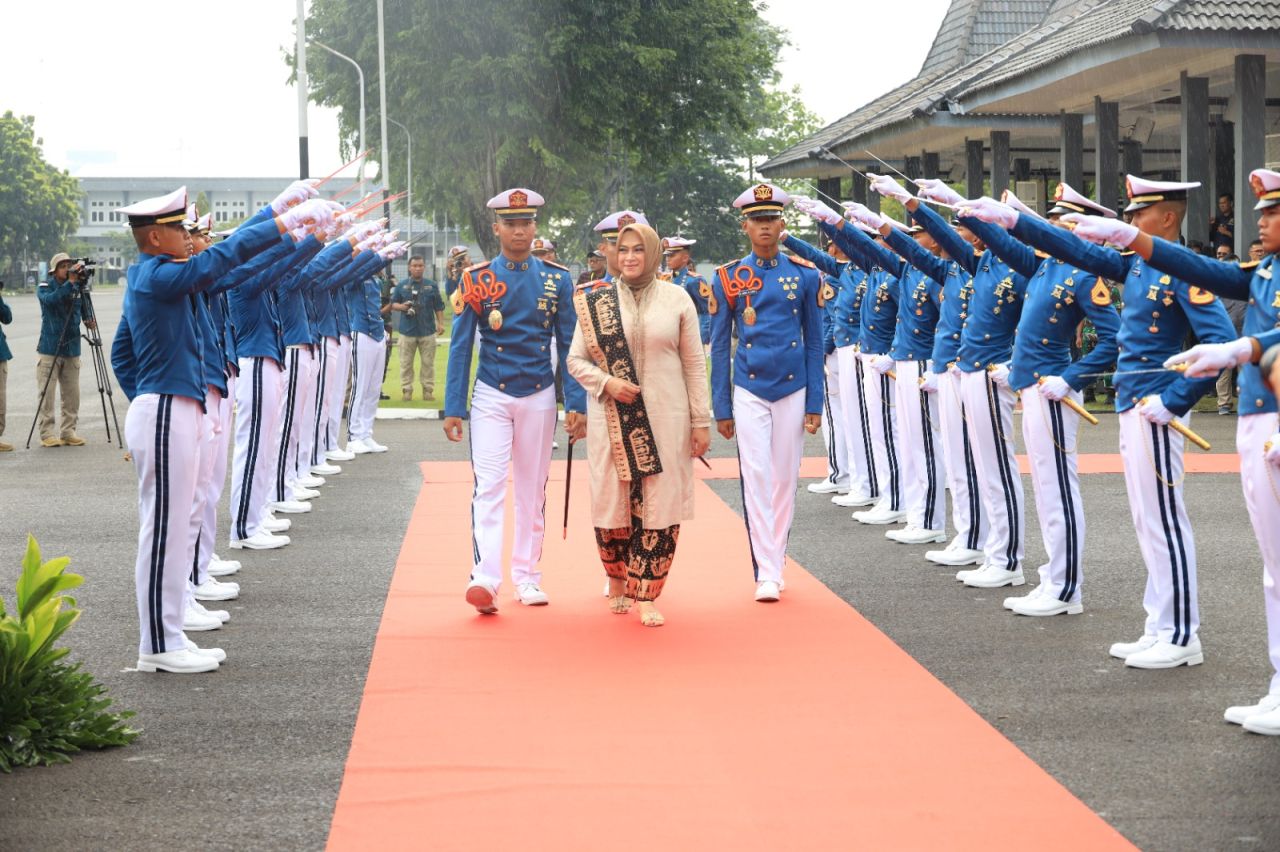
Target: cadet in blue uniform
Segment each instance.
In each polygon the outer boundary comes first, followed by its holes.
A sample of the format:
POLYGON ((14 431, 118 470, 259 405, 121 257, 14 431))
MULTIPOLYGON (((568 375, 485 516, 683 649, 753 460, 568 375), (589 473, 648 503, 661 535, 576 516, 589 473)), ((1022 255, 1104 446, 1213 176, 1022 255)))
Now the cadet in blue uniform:
POLYGON ((758 602, 777 601, 782 590, 786 547, 792 521, 805 431, 812 435, 819 429, 822 406, 822 322, 818 273, 811 265, 779 255, 779 238, 783 227, 782 212, 790 196, 771 184, 761 183, 745 191, 733 203, 743 213, 742 227, 753 249, 745 258, 719 267, 712 282, 715 317, 712 328, 712 391, 718 430, 727 440, 737 436, 745 514, 758 602), (731 356, 731 340, 736 329, 738 344, 731 356))
POLYGON ((376 441, 373 436, 375 416, 380 393, 385 355, 385 327, 380 311, 380 286, 370 275, 352 283, 346 288, 353 333, 351 398, 349 407, 347 451, 357 455, 386 452, 387 448, 376 441))
MULTIPOLYGON (((537 210, 545 201, 534 191, 518 188, 502 192, 487 203, 497 218, 493 228, 502 250, 493 260, 467 268, 458 291, 447 370, 444 429, 449 441, 463 440, 462 418, 471 411, 471 459, 476 484, 472 504, 473 568, 465 599, 482 614, 495 613, 503 573, 504 499, 510 470, 515 510, 511 572, 516 600, 525 605, 544 605, 549 601, 541 586, 540 558, 545 526, 545 491, 556 419, 556 405, 549 349, 553 333, 562 341, 572 341, 576 321, 572 303, 573 285, 567 268, 530 256, 537 210), (479 363, 470 407, 467 402, 474 336, 482 322, 485 329, 479 349, 479 363)), ((585 435, 585 397, 580 385, 565 372, 566 345, 559 350, 558 371, 564 383, 566 432, 575 440, 585 435)))
POLYGON ((199 440, 206 390, 201 335, 192 302, 234 266, 290 237, 290 229, 332 221, 332 209, 322 201, 298 202, 315 194, 310 184, 297 184, 275 200, 260 222, 240 228, 234 237, 189 260, 190 241, 182 224, 187 209, 185 187, 161 198, 146 200, 118 211, 128 216, 142 259, 129 267, 121 321, 112 348, 112 368, 131 401, 124 429, 139 481, 139 546, 135 569, 140 630, 139 671, 201 672, 215 670, 226 655, 216 649, 197 650, 182 632, 185 588, 193 558, 194 534, 200 523, 195 507, 200 448, 199 440))
MULTIPOLYGON (((1181 349, 1181 342, 1190 331, 1207 343, 1225 342, 1237 337, 1225 310, 1213 294, 1160 271, 1135 254, 1096 246, 1066 231, 989 199, 965 205, 975 216, 1008 229, 1013 236, 1064 261, 1106 279, 1124 282, 1116 383, 1121 453, 1132 515, 1148 574, 1144 605, 1147 620, 1139 640, 1112 644, 1110 654, 1137 668, 1168 668, 1201 663, 1194 538, 1183 500, 1183 437, 1168 425, 1176 416, 1185 423, 1194 402, 1213 386, 1214 380, 1193 380, 1173 372, 1149 372, 1181 349)), ((1147 181, 1130 175, 1126 179, 1133 225, 1151 235, 1177 240, 1186 207, 1186 191, 1198 184, 1147 181)))
POLYGON ((708 298, 711 292, 709 283, 692 268, 691 247, 696 244, 697 240, 677 236, 663 239, 664 255, 673 283, 684 288, 690 295, 698 315, 701 339, 705 348, 709 345, 711 320, 708 308, 708 298))

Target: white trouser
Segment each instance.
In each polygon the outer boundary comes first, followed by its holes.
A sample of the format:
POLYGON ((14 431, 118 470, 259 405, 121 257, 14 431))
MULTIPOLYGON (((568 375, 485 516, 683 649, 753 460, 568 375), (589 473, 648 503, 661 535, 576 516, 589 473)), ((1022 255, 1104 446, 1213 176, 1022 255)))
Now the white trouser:
POLYGON ((321 452, 339 448, 339 442, 341 415, 346 402, 347 384, 351 364, 352 342, 350 337, 340 336, 333 357, 329 359, 325 405, 327 410, 323 426, 326 440, 321 452))
MULTIPOLYGON (((213 536, 216 532, 216 505, 221 493, 220 483, 216 494, 211 494, 210 483, 214 476, 219 441, 222 429, 221 415, 223 399, 219 393, 211 388, 206 388, 205 405, 200 432, 196 490, 193 506, 197 521, 192 549, 192 559, 187 591, 187 602, 194 601, 194 588, 208 579, 207 569, 213 550, 213 536)), ((224 460, 222 467, 222 479, 226 473, 224 460)))
MULTIPOLYGON (((1199 624, 1194 537, 1183 499, 1183 437, 1168 426, 1158 426, 1142 418, 1134 407, 1119 415, 1119 441, 1132 517, 1148 575, 1143 603, 1146 614, 1144 634, 1185 647, 1196 634, 1199 624)), ((1186 424, 1190 416, 1180 418, 1186 424)))
POLYGON ((376 340, 365 334, 357 332, 353 337, 354 346, 352 360, 352 388, 348 419, 348 440, 361 440, 372 438, 374 422, 382 381, 386 350, 384 341, 376 340))
POLYGON ((274 461, 269 498, 273 501, 293 500, 292 485, 296 477, 295 467, 304 418, 306 390, 311 384, 311 352, 303 348, 288 348, 285 355, 285 367, 282 378, 283 396, 281 407, 280 433, 274 461))
POLYGON ((1264 445, 1280 427, 1280 419, 1274 413, 1239 416, 1237 430, 1237 451, 1240 456, 1241 477, 1245 501, 1263 559, 1263 588, 1269 655, 1273 670, 1269 692, 1280 695, 1280 473, 1264 460, 1264 445))
POLYGON ((805 390, 801 389, 773 402, 766 401, 736 385, 733 389, 733 409, 745 516, 755 578, 758 582, 781 581, 794 507, 804 440, 805 390))
MULTIPOLYGON (((1077 468, 1077 431, 1080 417, 1062 403, 1044 399, 1037 385, 1031 385, 1020 392, 1023 410, 1022 431, 1031 469, 1031 477, 1042 539, 1048 559, 1038 570, 1041 588, 1055 599, 1066 602, 1081 601, 1085 521, 1077 468)), ((1080 403, 1082 394, 1073 391, 1070 397, 1080 403)))
POLYGON ((553 386, 526 397, 512 397, 477 380, 472 401, 470 439, 470 451, 475 483, 472 504, 473 568, 471 578, 499 589, 503 578, 502 563, 507 482, 510 471, 514 506, 514 521, 511 578, 516 585, 542 582, 538 567, 544 539, 546 488, 557 417, 553 386))
POLYGON ((825 356, 824 387, 825 391, 821 425, 824 442, 827 449, 828 480, 838 486, 840 490, 847 490, 850 482, 850 473, 846 429, 839 377, 839 363, 837 354, 833 352, 825 356))
POLYGON ((967 417, 966 423, 984 515, 988 524, 984 563, 1011 571, 1019 569, 1022 561, 1025 502, 1022 480, 1015 456, 1012 434, 1012 412, 1017 399, 1013 391, 992 381, 986 370, 961 374, 961 398, 967 417))
POLYGON ((329 405, 333 392, 333 377, 336 370, 340 347, 338 339, 325 337, 322 342, 319 364, 317 371, 315 404, 313 415, 311 454, 310 465, 318 465, 324 461, 324 453, 332 448, 328 431, 329 425, 329 405))
POLYGON ((240 374, 236 386, 236 402, 237 412, 230 506, 231 520, 230 538, 234 541, 249 538, 258 533, 267 513, 279 435, 283 373, 280 366, 274 359, 261 357, 241 357, 239 361, 240 374))
POLYGON ((880 491, 877 473, 876 456, 869 419, 869 409, 864 380, 865 367, 854 346, 838 347, 835 353, 838 363, 837 383, 848 464, 850 493, 860 496, 880 497, 880 491))
POLYGON ((951 518, 956 531, 955 540, 971 551, 984 549, 987 533, 968 432, 965 425, 966 415, 960 396, 960 376, 951 369, 937 375, 938 391, 936 395, 947 484, 951 494, 952 507, 951 518))
POLYGON ((945 526, 946 497, 945 492, 945 464, 940 445, 936 394, 921 391, 919 379, 928 366, 926 361, 895 361, 895 399, 903 450, 901 454, 904 504, 908 526, 932 530, 943 530, 945 526))
POLYGON ((131 401, 126 417, 125 434, 138 479, 139 536, 135 574, 140 632, 139 654, 184 650, 184 600, 199 521, 192 509, 196 499, 200 434, 203 414, 197 400, 179 396, 143 394, 131 401))
POLYGON ((877 477, 880 503, 876 505, 895 512, 903 510, 901 465, 899 450, 899 433, 892 380, 886 375, 881 375, 871 368, 870 362, 874 355, 863 354, 859 357, 863 363, 863 385, 874 460, 874 467, 877 477))
POLYGON ((310 465, 317 463, 312 461, 316 426, 316 410, 318 402, 318 385, 321 380, 320 371, 321 357, 324 347, 322 343, 303 351, 299 356, 300 363, 306 363, 306 380, 300 385, 299 396, 300 407, 296 414, 298 421, 298 436, 296 450, 291 457, 292 461, 288 470, 288 483, 294 485, 298 477, 309 473, 310 465))

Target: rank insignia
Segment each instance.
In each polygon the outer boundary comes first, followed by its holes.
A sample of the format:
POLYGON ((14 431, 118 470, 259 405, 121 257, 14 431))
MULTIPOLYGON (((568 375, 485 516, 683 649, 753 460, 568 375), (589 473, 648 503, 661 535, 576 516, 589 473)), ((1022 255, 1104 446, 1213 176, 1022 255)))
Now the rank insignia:
POLYGON ((1090 297, 1093 304, 1099 306, 1107 306, 1112 304, 1110 288, 1103 281, 1098 280, 1094 285, 1090 292, 1090 297))
POLYGON ((1204 305, 1211 304, 1215 298, 1214 294, 1195 286, 1190 286, 1188 293, 1189 301, 1194 305, 1204 305))

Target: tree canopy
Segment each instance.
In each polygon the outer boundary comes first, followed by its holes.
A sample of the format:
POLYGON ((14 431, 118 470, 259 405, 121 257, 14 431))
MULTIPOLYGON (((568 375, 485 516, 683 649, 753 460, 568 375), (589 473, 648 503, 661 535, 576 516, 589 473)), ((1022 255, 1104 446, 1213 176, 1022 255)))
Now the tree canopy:
POLYGON ((24 257, 46 260, 63 247, 78 225, 80 191, 77 181, 66 172, 55 168, 44 159, 41 140, 35 136, 33 116, 15 116, 10 110, 0 116, 0 268, 14 269, 24 257))
MULTIPOLYGON (((386 0, 387 112, 414 134, 414 203, 420 212, 445 210, 465 223, 487 253, 494 249, 485 200, 503 189, 523 184, 548 198, 541 229, 559 239, 565 256, 590 245, 590 227, 605 213, 624 206, 646 210, 664 234, 680 230, 710 244, 733 240, 738 227, 726 208, 748 182, 746 163, 783 116, 761 109, 772 102, 790 119, 808 120, 811 130, 812 116, 792 103, 795 95, 776 91, 775 59, 784 37, 760 18, 752 0, 632 0, 564 0, 532 7, 482 0, 450 5, 437 0, 386 0)), ((379 149, 376 17, 351 0, 312 0, 307 35, 355 58, 365 71, 368 109, 367 144, 379 149)), ((307 53, 313 99, 341 109, 340 125, 348 151, 359 135, 357 78, 349 65, 318 49, 307 53)), ((404 187, 404 135, 397 130, 389 140, 391 188, 404 187)))

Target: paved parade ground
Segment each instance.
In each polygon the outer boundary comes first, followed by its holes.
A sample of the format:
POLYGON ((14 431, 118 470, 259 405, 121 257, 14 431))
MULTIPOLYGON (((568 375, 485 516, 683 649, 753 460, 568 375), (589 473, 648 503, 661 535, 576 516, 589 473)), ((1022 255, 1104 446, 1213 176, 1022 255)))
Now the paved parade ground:
MULTIPOLYGON (((227 649, 228 662, 210 676, 142 675, 132 671, 139 637, 132 582, 137 530, 135 476, 115 444, 108 445, 89 358, 82 364, 81 447, 22 450, 35 408, 34 349, 39 312, 34 296, 5 296, 13 307, 7 439, 20 448, 0 458, 0 593, 10 605, 26 533, 35 534, 47 558, 65 554, 87 582, 74 594, 85 613, 64 640, 145 733, 130 747, 75 756, 72 764, 0 776, 0 849, 316 849, 326 845, 339 793, 368 763, 344 773, 380 625, 377 660, 396 642, 408 643, 370 692, 370 707, 400 686, 420 697, 399 714, 369 709, 357 739, 436 766, 382 786, 380 795, 425 795, 416 834, 384 848, 500 848, 486 819, 508 839, 530 824, 523 848, 651 848, 622 795, 547 781, 530 785, 541 811, 565 814, 562 823, 521 812, 519 796, 484 797, 431 788, 446 760, 457 777, 472 761, 514 772, 550 760, 589 762, 601 778, 646 779, 674 802, 668 824, 659 806, 643 814, 649 823, 684 826, 686 846, 663 831, 663 848, 720 848, 713 827, 742 819, 794 838, 793 848, 1096 848, 1094 838, 1118 840, 1089 810, 1141 849, 1280 849, 1280 817, 1273 781, 1280 773, 1280 742, 1223 723, 1225 706, 1258 700, 1268 685, 1259 559, 1235 473, 1190 473, 1185 493, 1198 547, 1205 665, 1166 671, 1131 670, 1107 655, 1108 644, 1141 634, 1144 575, 1121 476, 1109 472, 1081 476, 1087 523, 1083 616, 1015 617, 1000 607, 1005 591, 966 588, 916 548, 893 544, 820 496, 801 492, 790 546, 789 590, 779 605, 755 605, 744 531, 729 513, 741 510, 732 443, 713 439, 716 474, 698 486, 699 518, 687 523, 662 605, 668 626, 650 632, 607 613, 591 553, 584 464, 574 473, 577 515, 561 544, 563 466, 553 467, 544 571, 551 607, 517 612, 504 591, 502 618, 513 624, 503 642, 461 599, 469 568, 465 474, 467 444, 448 445, 435 421, 379 421, 376 434, 391 452, 359 457, 325 485, 310 514, 293 517, 292 545, 271 552, 227 551, 224 511, 218 552, 244 562, 230 624, 195 639, 227 649), (646 680, 700 666, 686 693, 646 680), (608 760, 579 752, 613 727, 617 734, 608 760), (512 686, 532 669, 555 669, 555 678, 529 685, 528 701, 512 686), (795 790, 824 787, 829 794, 819 802, 795 801, 795 790), (580 734, 565 722, 567 707, 586 719, 580 734), (761 695, 773 702, 767 723, 756 715, 761 695), (578 803, 594 833, 571 824, 578 803), (1069 821, 1050 819, 1045 802, 1072 814, 1069 821), (690 720, 708 719, 705 744, 690 720), (723 788, 680 787, 687 777, 723 788), (715 764, 735 772, 694 774, 715 764), (691 808, 723 809, 690 819, 691 808)), ((1192 423, 1225 457, 1209 469, 1229 469, 1236 418, 1200 415, 1192 423)), ((1103 415, 1099 427, 1081 426, 1082 465, 1116 450, 1116 419, 1103 415)), ((108 342, 119 312, 118 290, 95 295, 108 342)), ((1027 574, 1044 558, 1031 504, 1027 520, 1027 574)), ((348 849, 361 827, 358 808, 332 841, 348 849)), ((824 454, 820 439, 810 438, 807 468, 824 454)))

